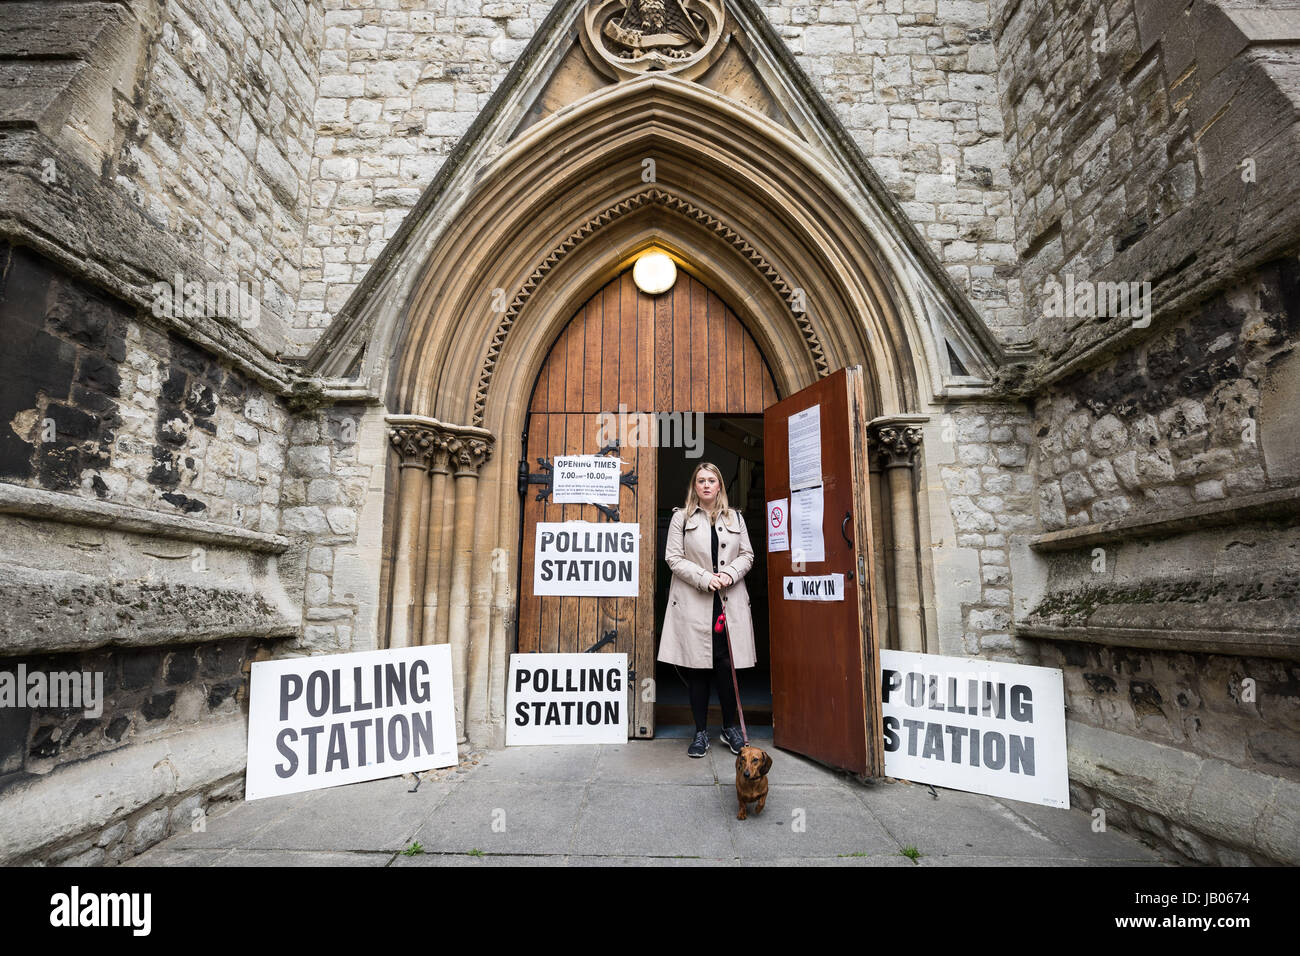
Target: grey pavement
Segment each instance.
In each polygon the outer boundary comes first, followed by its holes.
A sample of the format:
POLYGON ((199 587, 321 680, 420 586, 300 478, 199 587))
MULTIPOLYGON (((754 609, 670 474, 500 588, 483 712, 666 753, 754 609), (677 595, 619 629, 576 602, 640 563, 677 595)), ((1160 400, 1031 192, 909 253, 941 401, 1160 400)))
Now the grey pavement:
POLYGON ((125 864, 131 866, 429 866, 599 865, 1096 866, 1169 866, 1159 852, 1118 831, 1093 832, 1091 815, 1079 810, 1062 810, 900 781, 863 782, 757 740, 773 756, 768 803, 762 815, 736 820, 734 756, 715 738, 705 759, 688 759, 685 739, 660 739, 615 745, 512 748, 466 755, 459 767, 428 773, 413 793, 414 778, 394 778, 245 803, 207 818, 204 832, 178 834, 125 864))

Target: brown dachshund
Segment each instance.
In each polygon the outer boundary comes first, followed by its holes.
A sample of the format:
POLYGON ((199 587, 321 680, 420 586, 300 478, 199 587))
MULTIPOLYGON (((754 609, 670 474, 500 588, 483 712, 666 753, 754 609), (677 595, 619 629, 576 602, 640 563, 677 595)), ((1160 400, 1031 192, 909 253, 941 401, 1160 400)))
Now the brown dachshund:
POLYGON ((737 820, 745 820, 747 816, 747 804, 757 802, 754 811, 755 815, 761 814, 767 798, 769 786, 766 776, 772 765, 772 759, 761 749, 751 746, 746 746, 741 749, 736 761, 736 790, 739 807, 737 820))

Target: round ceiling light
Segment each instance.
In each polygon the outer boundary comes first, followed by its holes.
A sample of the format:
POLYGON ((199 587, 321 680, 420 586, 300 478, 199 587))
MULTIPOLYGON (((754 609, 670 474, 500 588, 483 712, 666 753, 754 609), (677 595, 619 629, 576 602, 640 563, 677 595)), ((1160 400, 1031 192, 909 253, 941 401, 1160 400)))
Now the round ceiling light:
POLYGON ((668 255, 657 251, 642 255, 635 263, 633 271, 634 282, 641 291, 654 296, 671 288, 675 282, 677 271, 675 263, 668 255))

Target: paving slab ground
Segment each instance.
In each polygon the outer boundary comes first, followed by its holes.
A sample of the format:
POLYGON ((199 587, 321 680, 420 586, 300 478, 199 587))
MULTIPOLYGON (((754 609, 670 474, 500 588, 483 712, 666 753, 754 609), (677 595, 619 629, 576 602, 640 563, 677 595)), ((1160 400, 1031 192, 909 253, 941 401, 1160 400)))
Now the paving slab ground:
POLYGON ((774 747, 760 736, 755 742, 772 753, 771 792, 763 815, 736 820, 734 756, 715 738, 706 758, 688 759, 684 739, 660 739, 599 746, 525 747, 483 752, 476 764, 430 774, 415 790, 412 778, 395 778, 240 804, 207 819, 205 832, 178 834, 129 862, 127 866, 630 866, 759 865, 796 866, 1170 866, 1158 851, 1119 831, 1093 832, 1090 815, 897 781, 862 781, 774 747), (418 842, 422 853, 402 853, 418 842))

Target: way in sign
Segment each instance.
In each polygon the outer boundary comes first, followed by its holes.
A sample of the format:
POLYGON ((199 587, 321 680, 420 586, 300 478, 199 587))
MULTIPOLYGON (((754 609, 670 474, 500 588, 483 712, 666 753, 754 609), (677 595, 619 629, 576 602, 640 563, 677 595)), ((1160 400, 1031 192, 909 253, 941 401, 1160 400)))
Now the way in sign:
POLYGON ((784 597, 788 600, 819 601, 844 601, 844 574, 838 573, 819 576, 797 576, 784 578, 784 597))

